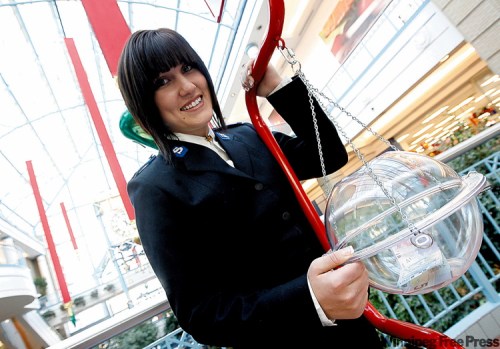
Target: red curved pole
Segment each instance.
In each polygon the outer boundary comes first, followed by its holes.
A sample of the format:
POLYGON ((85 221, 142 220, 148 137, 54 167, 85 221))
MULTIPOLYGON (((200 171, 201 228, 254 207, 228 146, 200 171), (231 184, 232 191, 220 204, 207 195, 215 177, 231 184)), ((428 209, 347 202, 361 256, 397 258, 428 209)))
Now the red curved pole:
MULTIPOLYGON (((330 249, 329 244, 324 231, 324 225, 309 200, 287 159, 276 142, 271 132, 261 117, 258 108, 256 96, 256 87, 249 90, 246 94, 246 104, 253 124, 266 145, 277 159, 290 182, 302 208, 306 214, 310 223, 316 232, 323 232, 317 235, 325 250, 330 249)), ((252 75, 255 81, 255 87, 260 82, 265 72, 266 68, 277 45, 282 31, 284 16, 284 8, 283 1, 276 1, 270 0, 269 3, 271 17, 267 36, 260 50, 252 71, 252 75)))
MULTIPOLYGON (((250 118, 257 132, 278 162, 285 173, 300 204, 308 220, 315 232, 325 251, 329 250, 330 246, 326 237, 324 224, 319 217, 288 161, 260 114, 257 102, 256 89, 263 77, 274 50, 280 45, 284 19, 284 5, 283 0, 268 0, 270 16, 268 32, 259 52, 253 68, 252 75, 255 81, 255 86, 246 93, 245 99, 250 118)), ((372 304, 368 303, 364 311, 364 316, 380 331, 399 339, 432 349, 437 348, 464 349, 459 344, 447 336, 434 330, 402 321, 387 318, 375 309, 372 304)))

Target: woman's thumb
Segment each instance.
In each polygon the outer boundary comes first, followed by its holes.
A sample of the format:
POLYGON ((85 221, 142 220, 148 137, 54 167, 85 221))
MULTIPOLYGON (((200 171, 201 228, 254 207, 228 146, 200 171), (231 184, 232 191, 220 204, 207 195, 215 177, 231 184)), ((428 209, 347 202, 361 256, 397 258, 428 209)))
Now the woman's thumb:
POLYGON ((324 258, 324 261, 327 266, 328 269, 333 269, 343 264, 353 255, 354 251, 351 245, 341 249, 334 252, 329 252, 325 254, 322 258, 324 258))

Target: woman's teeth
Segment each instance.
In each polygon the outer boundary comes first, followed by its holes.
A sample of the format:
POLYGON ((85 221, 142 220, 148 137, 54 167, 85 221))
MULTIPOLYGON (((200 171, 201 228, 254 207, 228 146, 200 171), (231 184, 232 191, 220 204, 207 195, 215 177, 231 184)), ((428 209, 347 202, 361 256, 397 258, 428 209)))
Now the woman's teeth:
POLYGON ((201 97, 198 97, 191 103, 181 108, 181 111, 186 111, 195 107, 201 103, 202 99, 201 97))

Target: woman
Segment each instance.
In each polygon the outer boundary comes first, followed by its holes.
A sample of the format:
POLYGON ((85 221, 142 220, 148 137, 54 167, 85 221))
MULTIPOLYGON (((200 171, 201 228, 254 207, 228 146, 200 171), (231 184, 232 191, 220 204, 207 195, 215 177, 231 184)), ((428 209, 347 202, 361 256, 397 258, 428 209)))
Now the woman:
MULTIPOLYGON (((158 155, 154 157, 136 173, 129 183, 128 190, 135 209, 137 226, 147 256, 166 293, 171 306, 182 328, 203 344, 240 348, 268 348, 379 347, 378 337, 373 327, 361 316, 367 300, 368 278, 362 263, 352 263, 333 271, 351 256, 352 250, 348 249, 325 255, 278 164, 258 136, 251 124, 225 125, 210 76, 201 59, 183 37, 169 29, 138 31, 130 36, 119 62, 118 83, 127 107, 136 120, 154 139, 160 150, 158 155)), ((291 125, 296 137, 275 133, 276 138, 299 178, 304 179, 322 176, 309 102, 303 83, 297 78, 284 82, 272 67, 268 68, 256 94, 268 98, 279 114, 291 125)), ((322 146, 326 170, 331 173, 347 162, 346 152, 331 122, 316 105, 318 123, 323 137, 329 141, 322 146)), ((249 73, 243 85, 251 89, 253 80, 249 73)))

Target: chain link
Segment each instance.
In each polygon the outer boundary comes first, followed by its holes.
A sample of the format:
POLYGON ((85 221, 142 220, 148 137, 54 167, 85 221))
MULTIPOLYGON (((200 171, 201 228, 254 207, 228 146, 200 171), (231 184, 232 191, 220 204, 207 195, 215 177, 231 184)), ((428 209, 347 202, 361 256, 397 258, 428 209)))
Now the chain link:
MULTIPOLYGON (((294 53, 291 49, 284 47, 280 47, 279 49, 296 74, 301 78, 307 89, 308 95, 317 143, 320 162, 324 184, 326 188, 326 197, 329 198, 333 188, 327 178, 319 130, 317 122, 314 100, 315 99, 326 114, 328 115, 327 109, 321 98, 325 99, 333 106, 359 124, 373 135, 380 141, 386 144, 395 152, 400 150, 378 133, 351 113, 313 86, 305 76, 301 69, 301 64, 296 58, 294 53), (282 52, 286 49, 286 54, 282 52)), ((397 210, 403 220, 413 234, 417 235, 419 232, 393 196, 389 192, 385 187, 380 179, 371 167, 365 157, 343 129, 335 118, 330 119, 337 130, 348 143, 362 163, 368 174, 381 190, 391 203, 397 210)))

